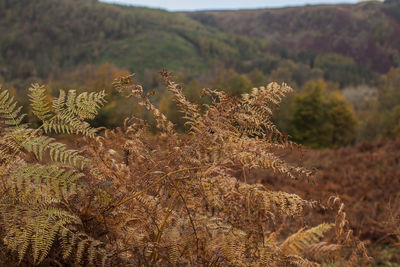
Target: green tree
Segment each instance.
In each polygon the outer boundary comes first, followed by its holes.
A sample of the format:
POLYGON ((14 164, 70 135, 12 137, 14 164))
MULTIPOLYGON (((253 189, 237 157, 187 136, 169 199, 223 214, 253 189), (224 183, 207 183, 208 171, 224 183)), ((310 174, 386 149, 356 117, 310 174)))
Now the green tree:
POLYGON ((279 82, 277 83, 285 82, 295 90, 302 87, 306 82, 312 79, 317 79, 323 77, 323 70, 316 68, 310 68, 310 66, 299 62, 295 62, 291 60, 287 60, 280 63, 278 68, 277 68, 270 73, 269 80, 272 81, 279 82))
POLYGON ((324 74, 324 79, 340 83, 343 88, 343 86, 355 83, 362 82, 362 79, 359 74, 359 71, 355 62, 352 58, 346 57, 338 54, 332 53, 328 53, 330 54, 325 54, 317 56, 314 63, 314 67, 323 70, 324 74))
POLYGON ((379 114, 380 120, 377 122, 381 125, 376 126, 381 130, 381 134, 385 137, 395 137, 399 135, 400 115, 400 68, 394 69, 393 67, 387 74, 382 76, 381 83, 378 92, 378 109, 376 112, 379 114))
POLYGON ((331 128, 327 118, 326 108, 324 98, 324 94, 326 90, 326 84, 321 80, 309 82, 304 86, 302 93, 296 96, 292 125, 292 130, 291 134, 293 135, 294 139, 302 144, 312 147, 321 147, 329 145, 329 136, 332 129, 331 128))
POLYGON ((336 147, 349 144, 355 140, 357 131, 357 122, 354 111, 352 107, 345 99, 342 94, 338 91, 334 91, 328 95, 327 103, 328 110, 327 111, 328 121, 330 122, 332 131, 331 134, 331 146, 336 147))
POLYGON ((267 84, 267 80, 265 76, 259 69, 256 68, 251 71, 252 72, 247 73, 248 78, 249 78, 253 85, 253 86, 257 87, 264 86, 267 84))
POLYGON ((338 91, 328 92, 328 85, 324 80, 320 79, 315 81, 310 81, 306 83, 301 93, 296 96, 294 103, 294 112, 292 122, 291 134, 295 140, 305 145, 313 148, 330 147, 336 147, 349 144, 355 139, 357 122, 352 108, 338 91))
POLYGON ((224 88, 224 92, 225 91, 232 95, 237 96, 250 90, 253 86, 252 82, 247 75, 243 74, 239 74, 233 69, 228 70, 223 70, 218 73, 216 77, 211 83, 211 87, 215 89, 220 89, 224 88))
POLYGON ((400 103, 400 68, 392 68, 388 73, 382 76, 379 88, 378 93, 379 108, 383 110, 390 110, 400 103))

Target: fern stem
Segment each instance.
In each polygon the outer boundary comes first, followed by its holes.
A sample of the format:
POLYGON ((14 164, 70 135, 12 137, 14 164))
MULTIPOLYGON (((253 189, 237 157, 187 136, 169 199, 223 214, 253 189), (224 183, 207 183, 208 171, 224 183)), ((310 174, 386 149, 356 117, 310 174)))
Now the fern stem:
POLYGON ((199 239, 198 237, 196 228, 193 220, 189 209, 188 207, 185 199, 179 190, 179 181, 177 185, 176 185, 173 180, 172 183, 176 189, 176 190, 181 198, 183 202, 185 208, 188 214, 189 220, 192 226, 193 230, 196 240, 196 245, 198 251, 199 249, 199 239))
POLYGON ((103 212, 105 216, 106 215, 109 214, 112 210, 122 205, 131 200, 132 200, 146 192, 153 187, 160 183, 168 177, 175 174, 182 172, 199 169, 202 167, 191 167, 193 168, 188 168, 176 170, 177 171, 170 172, 161 177, 156 181, 147 187, 143 190, 137 193, 130 197, 128 197, 122 200, 116 204, 109 207, 103 212))
MULTIPOLYGON (((168 207, 162 223, 157 235, 155 242, 157 244, 159 244, 162 235, 166 225, 166 223, 173 209, 177 203, 177 199, 176 197, 178 194, 177 188, 176 187, 172 196, 171 201, 168 207)), ((155 263, 158 257, 158 253, 154 249, 154 255, 153 260, 155 263)), ((178 185, 179 187, 179 183, 178 181, 178 185)))

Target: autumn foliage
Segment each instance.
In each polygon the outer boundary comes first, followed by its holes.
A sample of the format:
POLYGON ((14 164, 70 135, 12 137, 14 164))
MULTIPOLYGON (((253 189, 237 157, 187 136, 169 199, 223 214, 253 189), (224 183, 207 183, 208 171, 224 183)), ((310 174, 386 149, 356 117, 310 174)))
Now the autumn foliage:
POLYGON ((176 132, 173 125, 149 99, 149 95, 132 75, 120 78, 114 82, 114 88, 127 97, 138 99, 138 104, 151 112, 158 128, 156 135, 150 133, 146 122, 135 117, 127 118, 123 127, 98 133, 99 129, 91 128, 85 120, 93 119, 104 100, 104 92, 76 94, 75 90, 61 91, 58 98, 50 99, 42 86, 34 85, 29 89, 33 113, 42 123, 36 130, 23 123, 23 118, 12 97, 4 89, 0 94, 1 136, 1 214, 0 221, 3 251, 13 252, 12 256, 2 256, 2 262, 19 262, 38 264, 125 266, 160 266, 171 265, 210 266, 316 266, 325 263, 354 266, 367 265, 369 260, 364 244, 355 237, 349 224, 344 205, 339 197, 333 196, 319 202, 283 191, 274 191, 261 184, 249 183, 247 176, 254 170, 264 170, 283 175, 284 179, 309 181, 313 174, 308 169, 287 163, 275 151, 279 149, 299 149, 270 120, 274 110, 291 88, 286 85, 273 83, 237 97, 230 96, 223 92, 205 89, 202 93, 212 101, 202 109, 186 99, 179 84, 172 80, 170 74, 164 71, 162 77, 187 122, 188 131, 184 134, 176 132), (84 135, 78 150, 69 149, 46 134, 60 133, 84 135), (320 221, 307 225, 307 214, 321 211, 331 215, 320 221))

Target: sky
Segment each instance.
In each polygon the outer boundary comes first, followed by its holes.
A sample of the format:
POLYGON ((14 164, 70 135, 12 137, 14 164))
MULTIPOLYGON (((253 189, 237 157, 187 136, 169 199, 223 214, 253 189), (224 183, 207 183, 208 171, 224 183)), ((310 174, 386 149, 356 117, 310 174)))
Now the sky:
POLYGON ((124 4, 166 9, 172 11, 180 11, 216 9, 249 9, 271 7, 296 6, 310 4, 323 4, 346 3, 357 3, 357 0, 268 0, 270 1, 262 0, 202 0, 198 1, 190 0, 100 0, 104 2, 124 4))

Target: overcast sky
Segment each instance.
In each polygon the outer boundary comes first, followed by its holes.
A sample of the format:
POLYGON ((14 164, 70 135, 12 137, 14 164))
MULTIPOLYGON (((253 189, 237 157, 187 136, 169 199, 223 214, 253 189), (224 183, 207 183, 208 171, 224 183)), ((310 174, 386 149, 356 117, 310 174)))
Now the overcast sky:
POLYGON ((267 7, 274 7, 293 6, 311 4, 322 4, 345 3, 355 3, 360 1, 348 0, 272 0, 268 1, 264 0, 202 0, 198 1, 188 0, 100 0, 106 2, 135 5, 166 9, 171 11, 184 10, 193 10, 216 9, 247 9, 267 7))

